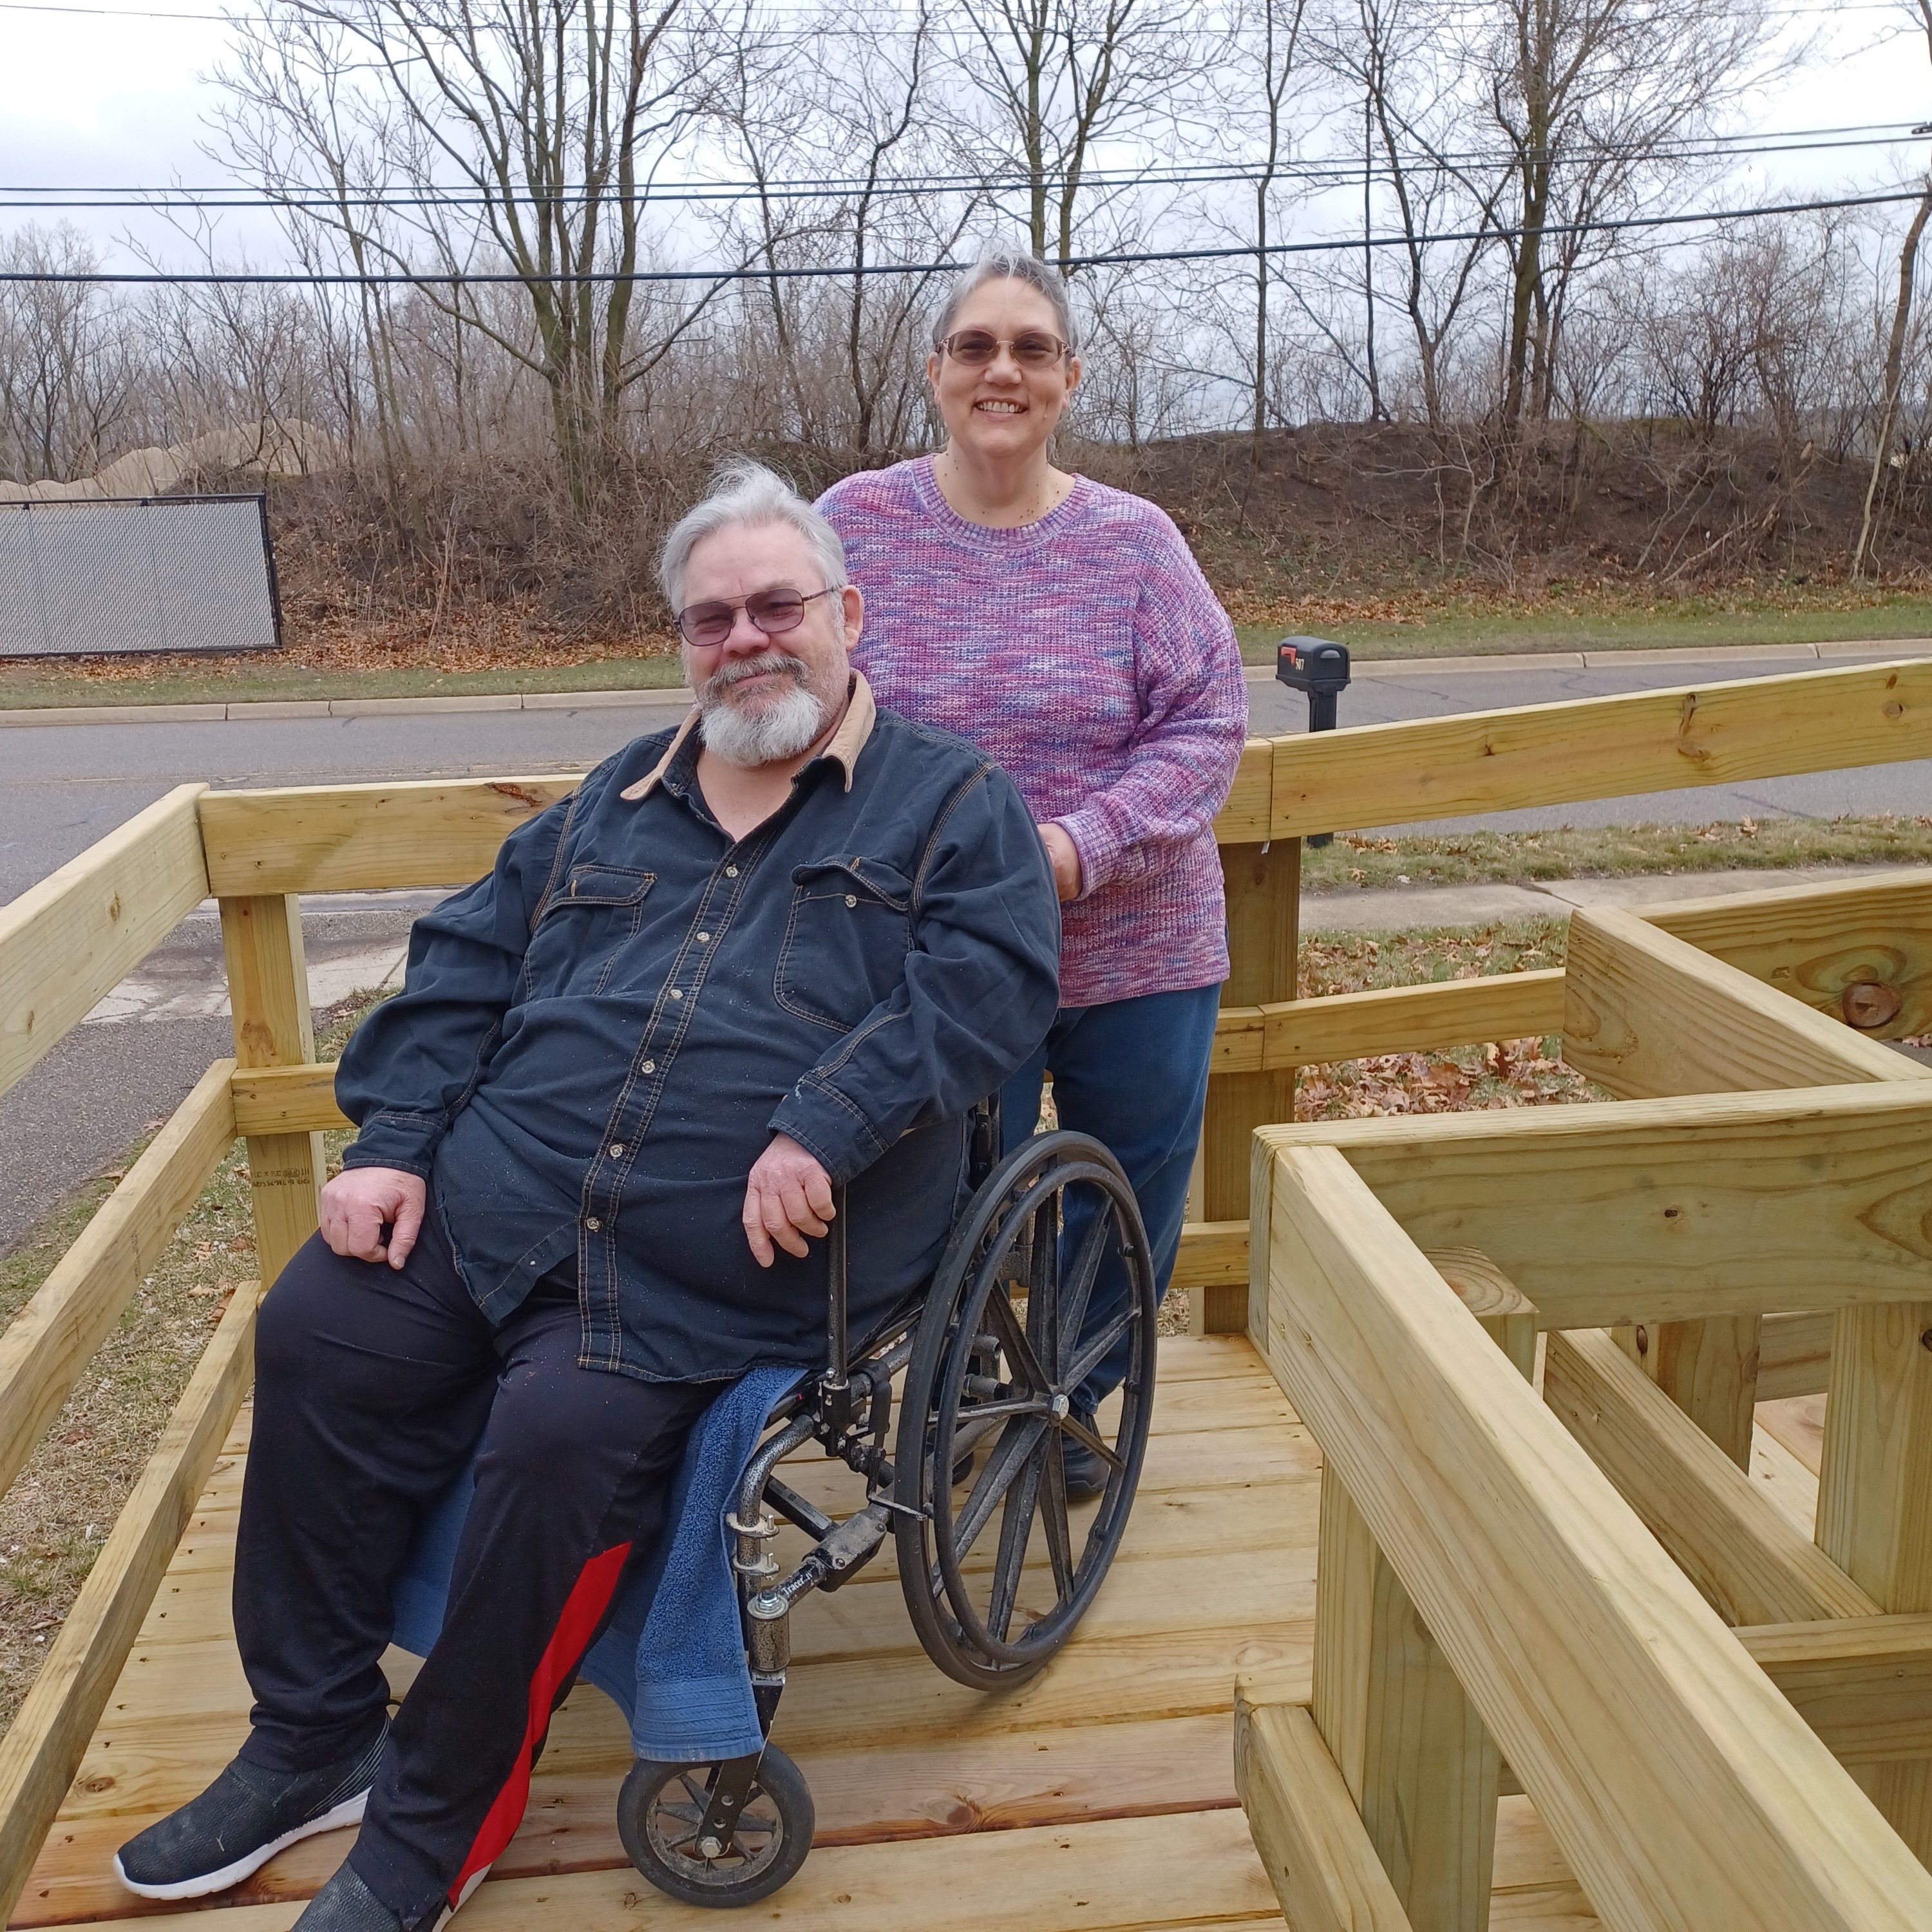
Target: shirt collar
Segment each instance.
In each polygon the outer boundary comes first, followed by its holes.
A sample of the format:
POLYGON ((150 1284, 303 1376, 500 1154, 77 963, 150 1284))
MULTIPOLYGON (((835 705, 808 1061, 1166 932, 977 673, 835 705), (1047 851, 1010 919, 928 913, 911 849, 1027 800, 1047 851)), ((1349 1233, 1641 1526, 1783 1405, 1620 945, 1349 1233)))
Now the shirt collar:
MULTIPOLYGON (((877 706, 864 675, 854 669, 850 674, 848 701, 844 718, 819 757, 838 762, 844 775, 844 790, 850 791, 858 758, 874 728, 877 706)), ((643 800, 657 788, 698 727, 700 714, 695 705, 682 721, 659 761, 644 777, 623 790, 620 796, 632 802, 643 800)))

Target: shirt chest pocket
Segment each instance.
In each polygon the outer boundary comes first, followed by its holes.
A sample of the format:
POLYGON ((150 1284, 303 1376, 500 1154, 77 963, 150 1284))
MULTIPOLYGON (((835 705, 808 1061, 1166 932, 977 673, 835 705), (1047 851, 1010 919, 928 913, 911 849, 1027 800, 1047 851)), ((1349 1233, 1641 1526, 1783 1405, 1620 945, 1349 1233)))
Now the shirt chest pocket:
POLYGON ((911 881, 882 860, 856 856, 798 866, 792 872, 794 893, 775 974, 774 995, 780 1007, 841 1033, 851 1029, 900 984, 911 940, 911 881))
POLYGON ((583 862, 572 867, 565 880, 543 908, 526 956, 526 982, 530 992, 538 997, 602 992, 622 950, 640 930, 644 900, 655 882, 654 873, 630 868, 583 862))

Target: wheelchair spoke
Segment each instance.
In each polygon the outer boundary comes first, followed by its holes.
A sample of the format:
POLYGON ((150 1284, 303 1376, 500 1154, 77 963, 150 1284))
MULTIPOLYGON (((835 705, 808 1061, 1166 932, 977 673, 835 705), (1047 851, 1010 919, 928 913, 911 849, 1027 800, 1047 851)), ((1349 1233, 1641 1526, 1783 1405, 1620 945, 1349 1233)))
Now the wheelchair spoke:
MULTIPOLYGON (((1112 1214, 1104 1202, 1097 1210, 1063 1287, 1058 1321, 1058 1346, 1054 1352, 1055 1366, 1064 1371, 1066 1364, 1078 1346, 1089 1299, 1113 1225, 1112 1214)), ((1063 1372, 1060 1386, 1069 1391, 1078 1385, 1079 1378, 1063 1372)))
POLYGON ((952 1544, 958 1560, 963 1562, 992 1514, 1048 1428, 1046 1418, 1016 1418, 1010 1421, 953 1526, 952 1544))
POLYGON ((1064 1603, 1072 1594, 1073 1576, 1062 1438, 1056 1431, 1048 1436, 1043 1468, 1040 1513, 1052 1565, 1057 1599, 1064 1603))
POLYGON ((1044 1370, 1030 1342, 1016 1318, 1010 1300, 1002 1288, 997 1285, 987 1300, 986 1311, 1015 1370, 1016 1378, 1023 1380, 1030 1388, 1043 1395, 1050 1393, 1053 1385, 1044 1370))
POLYGON ((1061 1229, 1061 1196, 1057 1190, 1043 1190, 1046 1198, 1033 1216, 1030 1226, 1026 1333, 1038 1359, 1042 1365, 1056 1361, 1058 1354, 1058 1298, 1053 1292, 1061 1229))
POLYGON ((1058 1420, 1056 1427, 1075 1438, 1103 1459, 1112 1468, 1120 1469, 1125 1466, 1123 1460, 1096 1430, 1082 1421, 1077 1414, 1070 1414, 1058 1420))
POLYGON ((1066 1371, 1064 1385, 1069 1393, 1078 1389, 1118 1342, 1138 1318, 1139 1310, 1131 1306, 1114 1320, 1084 1348, 1066 1371))
POLYGON ((1010 1487, 1005 1502, 986 1626, 996 1640, 1006 1642, 1022 1580, 1038 1502, 1042 1464, 1054 1444, 1050 1437, 1043 1439, 1027 1457, 1018 1480, 1010 1487))
POLYGON ((1044 1415, 1048 1412, 1048 1398, 1030 1396, 994 1400, 960 1408, 956 1434, 956 1451, 962 1446, 958 1439, 970 1425, 985 1423, 992 1419, 1020 1415, 1044 1415))

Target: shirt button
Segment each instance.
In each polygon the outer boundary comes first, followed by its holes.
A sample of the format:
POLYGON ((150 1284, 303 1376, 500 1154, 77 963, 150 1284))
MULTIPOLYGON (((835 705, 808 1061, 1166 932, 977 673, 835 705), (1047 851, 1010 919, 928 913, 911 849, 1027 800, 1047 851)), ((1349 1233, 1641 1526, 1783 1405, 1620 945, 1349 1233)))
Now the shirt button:
POLYGON ((669 990, 669 998, 674 1000, 680 1000, 683 996, 682 989, 674 987, 669 990))
POLYGON ((700 944, 709 943, 711 937, 709 932, 700 931, 696 935, 697 942, 700 944))
POLYGON ((585 1227, 590 1232, 596 1233, 601 1229, 602 1222, 598 1216, 592 1216, 586 1217, 585 1227))
POLYGON ((734 864, 725 867, 725 877, 736 878, 738 875, 739 869, 734 864))
POLYGON ((624 1155, 626 1150, 624 1144, 620 1142, 610 1144, 608 1151, 610 1157, 615 1159, 621 1159, 624 1155))
POLYGON ((855 908, 858 902, 855 895, 848 894, 844 896, 844 902, 848 908, 855 908))
POLYGON ((646 1075, 653 1074, 656 1070, 656 1062, 652 1060, 646 1060, 642 1064, 641 1071, 646 1075))

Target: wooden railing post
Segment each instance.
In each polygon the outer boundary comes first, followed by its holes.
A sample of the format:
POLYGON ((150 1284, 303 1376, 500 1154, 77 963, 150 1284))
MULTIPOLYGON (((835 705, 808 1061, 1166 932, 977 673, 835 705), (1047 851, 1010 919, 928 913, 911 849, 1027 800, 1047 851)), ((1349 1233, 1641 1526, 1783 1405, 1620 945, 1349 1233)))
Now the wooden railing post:
MULTIPOLYGON (((1221 994, 1223 1006, 1249 1006, 1295 998, 1298 979, 1300 841, 1298 837, 1258 844, 1225 844, 1220 848, 1226 892, 1231 973, 1221 994)), ((1292 1122, 1296 1075, 1292 1068, 1218 1074, 1210 1081, 1202 1132, 1204 1217, 1209 1222, 1245 1220, 1248 1215, 1250 1142, 1256 1126, 1292 1122)), ((1193 1292, 1190 1326, 1195 1334, 1244 1332, 1247 1324, 1247 1285, 1238 1282, 1203 1286, 1193 1292)))
MULTIPOLYGON (((1932 1610, 1932 1303, 1892 1304, 1844 1307, 1835 1321, 1816 1521, 1816 1541, 1828 1556, 1888 1612, 1932 1610)), ((1932 1759, 1860 1766, 1858 1780, 1922 1862, 1932 1867, 1932 1759)))
MULTIPOLYGON (((1472 1704, 1332 1466, 1322 1476, 1312 1712, 1414 1932, 1484 1932, 1489 1923, 1501 1756, 1472 1704)), ((1462 1252, 1430 1257, 1526 1378, 1534 1375, 1536 1333, 1534 1307, 1480 1255, 1462 1252)))
MULTIPOLYGON (((314 1033, 298 902, 292 894, 222 898, 220 906, 238 1068, 250 1069, 302 1064, 314 1058, 314 1033)), ((324 1173, 322 1139, 319 1132, 250 1135, 246 1140, 261 1281, 266 1289, 317 1225, 317 1198, 324 1173)))

